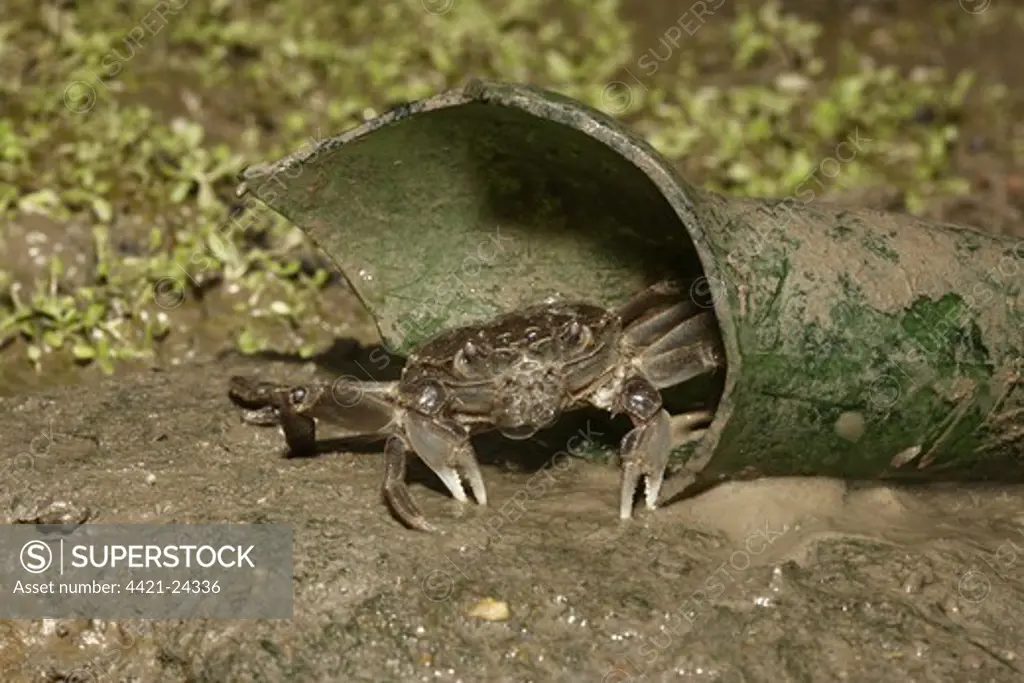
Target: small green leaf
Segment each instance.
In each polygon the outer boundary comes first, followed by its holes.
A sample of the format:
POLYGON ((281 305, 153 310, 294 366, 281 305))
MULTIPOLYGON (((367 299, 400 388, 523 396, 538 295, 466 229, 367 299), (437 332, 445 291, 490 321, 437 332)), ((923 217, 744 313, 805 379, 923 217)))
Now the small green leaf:
POLYGON ((101 197, 93 197, 91 202, 93 211, 98 220, 103 223, 108 223, 112 221, 113 211, 110 202, 101 197))
POLYGON ((48 330, 43 335, 43 342, 52 349, 60 349, 64 344, 64 336, 62 332, 57 330, 48 330))
POLYGON ((24 196, 18 201, 19 208, 26 213, 38 213, 47 214, 52 209, 59 206, 61 202, 57 194, 53 190, 45 189, 24 196))
POLYGON ((82 317, 82 324, 87 328, 93 328, 103 319, 106 309, 105 304, 99 303, 93 303, 88 305, 82 317))
POLYGON ((237 340, 237 345, 240 351, 244 354, 251 354, 256 353, 261 349, 261 344, 251 328, 247 328, 242 331, 237 340))
POLYGON ((548 73, 552 79, 558 82, 565 82, 573 80, 574 68, 571 62, 561 52, 550 51, 545 55, 548 73))
POLYGON ((184 181, 176 184, 170 195, 171 202, 175 203, 179 203, 183 202, 190 192, 192 188, 192 181, 184 181))
POLYGON ((230 263, 235 260, 235 251, 232 244, 223 238, 221 235, 215 233, 210 235, 206 240, 208 248, 215 258, 219 259, 223 263, 230 263))
POLYGON ((96 350, 91 346, 83 342, 77 342, 72 349, 73 356, 78 360, 93 360, 96 356, 96 350))
POLYGON ((109 356, 98 356, 95 360, 104 374, 109 375, 114 374, 114 365, 109 356))
POLYGON ((54 254, 50 259, 49 268, 51 280, 59 280, 65 273, 63 262, 59 255, 54 254))

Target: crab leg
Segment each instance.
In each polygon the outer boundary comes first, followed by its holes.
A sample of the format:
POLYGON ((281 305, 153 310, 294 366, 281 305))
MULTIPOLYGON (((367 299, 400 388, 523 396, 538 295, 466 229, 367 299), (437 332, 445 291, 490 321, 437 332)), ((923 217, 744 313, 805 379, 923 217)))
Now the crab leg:
POLYGON ((395 423, 395 382, 376 382, 342 379, 330 384, 323 382, 313 382, 307 385, 287 386, 270 382, 258 382, 238 376, 231 378, 229 396, 245 409, 242 415, 244 423, 260 426, 280 426, 290 450, 296 454, 316 451, 316 420, 323 419, 347 429, 353 437, 385 435, 392 431, 395 423))
POLYGON ((427 532, 435 532, 435 527, 427 522, 421 511, 412 498, 405 481, 407 454, 413 451, 404 438, 396 435, 389 438, 385 446, 385 476, 383 489, 386 500, 397 517, 404 523, 411 528, 427 532))
POLYGON ((652 337, 646 352, 653 355, 659 355, 677 348, 693 344, 708 339, 714 339, 717 332, 717 324, 711 311, 705 310, 695 310, 689 306, 680 307, 688 315, 668 329, 657 330, 657 336, 652 337))
POLYGON ((692 302, 686 299, 662 304, 629 321, 624 321, 624 340, 634 347, 644 348, 664 339, 666 335, 670 335, 675 328, 685 324, 690 320, 701 317, 701 313, 706 313, 692 302))
POLYGON ((641 366, 646 374, 656 386, 663 388, 673 386, 713 371, 721 367, 723 363, 722 353, 716 339, 709 335, 686 344, 671 348, 660 353, 646 352, 641 355, 641 366))
POLYGON ((301 405, 295 405, 296 411, 341 427, 355 436, 372 436, 392 433, 397 426, 398 406, 398 382, 365 381, 342 377, 327 386, 321 384, 317 393, 311 392, 301 405))
POLYGON ((700 440, 707 434, 707 428, 700 425, 709 425, 713 420, 714 412, 706 410, 699 410, 670 416, 673 435, 673 447, 677 447, 700 440))
POLYGON ((290 450, 297 454, 303 454, 315 452, 316 446, 316 424, 314 418, 298 413, 291 402, 284 402, 279 408, 280 426, 290 450))
POLYGON ((653 320, 660 317, 658 313, 670 308, 692 305, 685 297, 685 293, 679 284, 671 281, 662 281, 640 292, 620 307, 616 312, 620 318, 624 327, 628 329, 647 323, 660 324, 653 320))
POLYGON ((287 387, 277 383, 256 381, 243 376, 232 376, 230 380, 228 393, 230 398, 243 408, 242 417, 244 422, 258 426, 275 426, 280 425, 280 414, 278 408, 278 404, 287 398, 287 387))
POLYGON ((679 384, 723 366, 723 358, 718 340, 717 323, 711 310, 701 306, 668 285, 663 284, 647 289, 619 310, 623 321, 623 340, 629 350, 637 355, 644 373, 659 389, 679 384))

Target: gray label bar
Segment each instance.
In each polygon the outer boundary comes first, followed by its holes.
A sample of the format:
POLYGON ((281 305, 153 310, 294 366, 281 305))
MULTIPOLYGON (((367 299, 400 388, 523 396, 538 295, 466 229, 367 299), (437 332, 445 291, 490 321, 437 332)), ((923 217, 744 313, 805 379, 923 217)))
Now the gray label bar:
POLYGON ((86 524, 82 525, 17 525, 0 525, 0 618, 212 619, 289 618, 293 616, 292 526, 267 524, 155 525, 86 524))

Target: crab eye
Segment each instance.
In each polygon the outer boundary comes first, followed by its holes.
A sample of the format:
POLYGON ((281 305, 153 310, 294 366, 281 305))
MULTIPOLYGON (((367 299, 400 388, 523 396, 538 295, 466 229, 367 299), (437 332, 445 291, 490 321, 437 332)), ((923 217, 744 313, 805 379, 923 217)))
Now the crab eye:
POLYGON ((300 404, 306 399, 308 392, 305 387, 296 387, 291 390, 290 395, 290 399, 291 403, 296 404, 300 404))
POLYGON ((426 415, 435 415, 443 406, 446 399, 446 395, 443 387, 440 383, 432 381, 427 381, 422 384, 416 393, 415 402, 415 406, 416 410, 426 415))
POLYGON ((593 341, 593 333, 589 326, 582 324, 575 319, 563 327, 560 338, 564 346, 569 349, 582 349, 587 347, 593 341))
POLYGON ((463 347, 456 354, 453 363, 455 370, 464 376, 472 374, 474 362, 480 358, 480 350, 476 345, 468 340, 463 347))

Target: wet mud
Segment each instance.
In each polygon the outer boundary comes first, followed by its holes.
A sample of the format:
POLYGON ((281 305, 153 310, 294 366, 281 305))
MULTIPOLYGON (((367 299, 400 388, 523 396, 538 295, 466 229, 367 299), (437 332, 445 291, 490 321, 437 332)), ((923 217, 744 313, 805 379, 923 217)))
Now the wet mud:
MULTIPOLYGON (((87 386, 0 400, 0 449, 21 455, 5 470, 1 513, 7 523, 282 523, 294 525, 294 617, 289 620, 225 621, 116 621, 48 619, 0 622, 0 664, 6 681, 725 681, 1019 681, 1024 664, 1024 488, 956 485, 904 487, 808 478, 728 483, 621 524, 616 515, 618 472, 615 465, 558 457, 560 433, 527 446, 493 439, 480 448, 491 504, 460 509, 423 467, 410 472, 412 494, 444 533, 434 536, 407 530, 391 517, 381 498, 382 459, 373 447, 288 459, 278 430, 244 425, 225 393, 229 375, 258 373, 278 381, 325 371, 307 366, 226 359, 216 364, 132 375, 87 386), (508 604, 508 620, 490 621, 469 615, 487 597, 508 604)), ((615 442, 594 425, 591 437, 615 442)))

